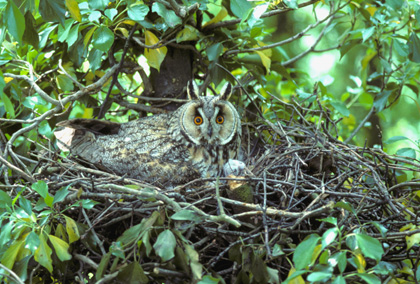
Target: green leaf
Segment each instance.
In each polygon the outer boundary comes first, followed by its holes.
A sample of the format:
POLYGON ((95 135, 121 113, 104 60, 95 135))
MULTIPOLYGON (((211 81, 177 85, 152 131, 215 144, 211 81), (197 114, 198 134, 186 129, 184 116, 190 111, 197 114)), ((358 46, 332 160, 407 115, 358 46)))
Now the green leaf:
POLYGON ((62 261, 70 260, 72 256, 68 253, 69 245, 68 243, 53 235, 48 235, 49 239, 53 246, 58 258, 62 261))
POLYGON ((65 4, 69 12, 71 17, 75 20, 79 22, 83 21, 82 20, 82 18, 78 4, 76 0, 65 0, 65 4))
POLYGON ((13 202, 11 198, 5 191, 1 190, 0 191, 0 208, 4 208, 11 207, 13 202))
POLYGON ((386 144, 390 144, 400 141, 404 140, 408 140, 410 139, 404 136, 394 136, 392 137, 387 140, 383 142, 386 144))
POLYGON ((39 264, 43 266, 44 266, 51 274, 53 269, 52 264, 51 253, 52 255, 52 250, 48 245, 45 238, 44 234, 40 234, 42 235, 39 235, 40 242, 39 246, 35 252, 34 254, 34 258, 39 264))
POLYGON ((15 5, 14 1, 8 1, 3 17, 4 17, 4 21, 6 25, 8 32, 17 40, 19 44, 22 44, 22 38, 24 34, 25 28, 25 19, 24 17, 17 6, 15 5))
POLYGON ((39 11, 43 19, 47 22, 60 22, 64 27, 65 15, 66 11, 65 6, 65 2, 61 0, 40 0, 39 3, 39 11))
POLYGON ((88 0, 89 7, 93 10, 101 10, 101 11, 105 9, 110 1, 108 0, 88 0))
POLYGON ((339 233, 339 229, 336 227, 328 229, 323 235, 322 238, 322 249, 326 248, 329 245, 334 242, 339 233))
POLYGON ((416 245, 420 243, 420 233, 416 233, 418 234, 414 234, 410 236, 406 236, 407 250, 407 251, 411 249, 410 248, 414 245, 416 245))
POLYGON ((32 253, 33 255, 38 247, 39 247, 40 241, 39 235, 32 231, 27 236, 25 242, 25 248, 29 249, 32 253))
MULTIPOLYGON (((158 70, 159 71, 160 70, 160 66, 163 61, 165 57, 167 52, 167 48, 165 47, 159 47, 161 48, 150 49, 146 48, 145 50, 145 54, 144 54, 150 66, 158 70)), ((146 45, 151 46, 156 44, 160 41, 159 40, 151 31, 146 30, 144 33, 145 35, 145 41, 146 45)))
POLYGON ((182 22, 181 18, 180 18, 176 15, 174 11, 166 9, 166 7, 162 4, 158 2, 154 2, 152 6, 152 12, 155 12, 164 19, 165 23, 171 28, 181 24, 182 22))
POLYGON ((118 10, 113 8, 109 9, 106 9, 104 13, 105 15, 106 16, 112 21, 117 14, 118 14, 118 10))
POLYGON ((174 253, 176 245, 176 240, 174 234, 169 230, 163 230, 159 235, 153 247, 157 255, 161 257, 164 262, 165 262, 173 258, 174 258, 175 254, 174 253))
POLYGON ((331 104, 342 116, 349 117, 350 113, 350 112, 344 103, 339 101, 332 101, 331 104))
POLYGON ((32 207, 31 202, 22 196, 20 196, 19 201, 20 207, 29 215, 33 214, 32 213, 32 207))
POLYGON ((216 284, 220 283, 220 279, 215 278, 210 275, 207 275, 203 276, 202 280, 201 280, 196 284, 216 284))
POLYGON ((407 44, 401 42, 400 40, 396 39, 393 42, 393 47, 399 56, 403 57, 407 57, 409 53, 409 51, 407 45, 407 44))
POLYGON ((7 268, 12 269, 15 262, 18 254, 25 243, 25 240, 15 240, 11 245, 4 253, 1 258, 1 264, 2 264, 7 267, 7 268))
POLYGON ((24 42, 31 45, 35 48, 38 48, 39 44, 39 34, 37 30, 35 29, 36 23, 34 18, 31 12, 27 11, 25 14, 25 30, 22 38, 24 42))
POLYGON ((184 209, 182 210, 177 212, 171 216, 171 219, 181 221, 189 221, 200 222, 202 219, 202 217, 200 216, 192 210, 184 209))
POLYGON ((386 0, 386 4, 393 8, 394 10, 398 10, 401 9, 401 8, 405 1, 401 0, 386 0))
POLYGON ((416 153, 415 149, 411 148, 407 148, 409 147, 405 148, 402 148, 398 149, 396 153, 397 155, 411 158, 415 159, 416 157, 416 153))
POLYGON ((392 95, 392 91, 390 90, 383 90, 382 92, 378 93, 373 104, 376 109, 377 112, 379 112, 383 110, 386 105, 387 102, 389 97, 392 95))
POLYGON ((217 61, 220 55, 223 50, 223 45, 220 43, 216 43, 216 44, 209 46, 206 50, 207 55, 209 60, 212 61, 217 61))
POLYGON ((332 277, 332 273, 330 272, 313 272, 308 275, 307 280, 310 282, 316 282, 321 281, 323 282, 331 278, 332 277))
POLYGON ((120 241, 116 241, 115 243, 114 241, 110 247, 110 251, 112 255, 117 257, 123 259, 125 258, 124 249, 123 251, 122 243, 120 241))
POLYGON ((3 91, 1 94, 1 99, 2 101, 7 114, 7 118, 14 118, 15 116, 14 106, 13 105, 11 101, 8 97, 3 91))
POLYGON ((289 8, 294 9, 298 9, 298 5, 297 0, 283 0, 283 1, 289 8))
POLYGON ((93 48, 92 48, 89 53, 88 60, 90 64, 89 66, 93 73, 101 66, 102 60, 102 56, 104 53, 103 51, 93 48))
POLYGON ((45 199, 47 197, 48 193, 48 187, 44 180, 38 180, 36 183, 32 184, 31 188, 35 191, 42 197, 45 199))
POLYGON ((185 41, 189 41, 196 40, 199 38, 199 31, 193 27, 189 25, 185 25, 184 29, 177 33, 176 38, 177 43, 185 41))
POLYGON ((71 218, 67 216, 63 215, 65 219, 66 223, 66 231, 68 235, 69 239, 69 244, 70 244, 80 239, 80 236, 78 228, 76 222, 71 218))
POLYGON ((109 252, 104 255, 103 255, 96 271, 95 277, 97 281, 98 280, 101 279, 105 273, 109 263, 111 256, 111 252, 109 252))
POLYGON ((70 187, 68 186, 60 189, 55 193, 54 198, 53 204, 60 202, 70 193, 68 189, 70 187))
POLYGON ((88 209, 88 210, 93 208, 96 205, 100 203, 100 202, 89 199, 83 199, 79 201, 79 203, 84 209, 88 209))
POLYGON ((339 275, 330 283, 333 284, 346 284, 345 278, 341 275, 339 275))
POLYGON ((141 266, 137 261, 134 261, 129 264, 121 270, 118 274, 117 278, 120 284, 121 283, 137 283, 141 284, 150 282, 149 281, 149 280, 141 266))
POLYGON ((146 15, 149 13, 149 8, 147 5, 143 4, 133 4, 128 7, 127 15, 128 13, 129 18, 137 22, 140 22, 144 20, 146 15))
POLYGON ((408 58, 412 61, 418 63, 420 63, 420 40, 418 36, 417 36, 415 32, 412 32, 410 35, 409 42, 408 40, 409 53, 408 58))
POLYGON ((129 245, 133 243, 133 242, 137 242, 148 230, 150 230, 160 215, 158 211, 154 211, 150 217, 146 219, 142 219, 141 223, 134 226, 126 230, 117 240, 117 241, 121 241, 124 245, 129 245))
POLYGON ((374 34, 375 30, 375 26, 373 26, 362 30, 362 40, 363 38, 362 42, 364 42, 368 39, 374 34))
POLYGON ((361 234, 356 234, 355 237, 360 248, 364 256, 371 258, 379 262, 382 257, 384 253, 384 251, 381 244, 378 240, 367 235, 363 234, 359 233, 361 234))
POLYGON ((272 253, 272 256, 275 257, 286 254, 282 251, 282 249, 280 245, 276 243, 274 246, 272 253))
POLYGON ((357 273, 356 275, 363 279, 368 284, 380 284, 382 283, 380 279, 376 276, 372 274, 364 273, 357 273))
POLYGON ((105 52, 109 51, 114 41, 114 35, 112 31, 107 27, 102 25, 97 29, 95 31, 92 38, 93 44, 95 48, 105 52))
POLYGON ((337 226, 337 218, 331 216, 321 219, 318 220, 320 221, 327 222, 336 226, 337 226))
POLYGON ((252 8, 252 6, 249 1, 245 0, 231 0, 230 3, 230 8, 233 14, 237 17, 241 19, 245 18, 249 13, 252 8))
POLYGON ((351 204, 352 203, 349 203, 345 201, 341 201, 337 202, 334 206, 334 208, 342 208, 346 210, 355 214, 355 211, 351 204))
POLYGON ((296 248, 293 255, 293 262, 295 265, 296 270, 300 270, 308 266, 312 261, 312 255, 315 250, 315 248, 321 238, 317 235, 313 234, 299 244, 296 248))
POLYGON ((333 267, 338 266, 340 273, 342 273, 345 271, 347 264, 346 252, 345 251, 341 251, 335 254, 329 258, 328 263, 333 267))
POLYGON ((64 28, 63 26, 59 26, 58 31, 58 40, 59 42, 63 42, 66 41, 69 35, 69 33, 74 22, 74 20, 72 19, 67 19, 65 22, 64 28))

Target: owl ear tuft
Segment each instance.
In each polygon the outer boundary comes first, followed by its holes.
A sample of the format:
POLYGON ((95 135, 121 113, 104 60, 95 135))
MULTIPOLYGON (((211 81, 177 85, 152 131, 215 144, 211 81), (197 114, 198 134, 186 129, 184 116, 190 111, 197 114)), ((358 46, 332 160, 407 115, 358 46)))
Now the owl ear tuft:
POLYGON ((194 80, 192 80, 188 82, 187 89, 187 94, 189 99, 192 100, 199 99, 199 90, 197 85, 194 80))
POLYGON ((229 82, 225 84, 220 93, 219 98, 224 100, 228 100, 230 97, 232 93, 232 86, 229 82))

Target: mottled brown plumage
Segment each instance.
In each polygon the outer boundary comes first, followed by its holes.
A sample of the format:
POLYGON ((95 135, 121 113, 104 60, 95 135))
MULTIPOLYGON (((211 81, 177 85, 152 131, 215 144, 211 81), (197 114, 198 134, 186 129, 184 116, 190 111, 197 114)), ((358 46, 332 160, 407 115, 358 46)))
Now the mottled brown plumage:
POLYGON ((64 127, 64 132, 56 131, 56 136, 61 147, 70 149, 71 153, 94 164, 98 167, 120 175, 125 175, 152 183, 156 182, 166 186, 175 186, 202 177, 213 177, 218 175, 226 162, 230 159, 234 159, 238 156, 241 140, 241 125, 239 116, 232 104, 227 101, 231 92, 231 85, 227 85, 219 96, 198 97, 196 84, 189 84, 188 91, 191 100, 172 113, 156 115, 121 124, 105 121, 77 119, 62 122, 57 125, 64 127))

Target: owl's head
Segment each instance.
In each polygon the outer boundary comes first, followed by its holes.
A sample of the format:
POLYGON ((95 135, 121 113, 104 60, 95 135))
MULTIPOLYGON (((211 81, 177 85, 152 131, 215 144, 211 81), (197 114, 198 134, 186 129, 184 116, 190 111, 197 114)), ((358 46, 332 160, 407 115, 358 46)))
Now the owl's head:
POLYGON ((190 101, 180 108, 180 112, 181 132, 189 141, 196 145, 215 145, 213 146, 225 145, 231 142, 236 142, 237 138, 241 136, 241 124, 239 115, 236 109, 228 100, 232 92, 232 87, 230 83, 226 84, 221 92, 218 96, 199 96, 198 86, 192 81, 189 82, 187 90, 190 101))

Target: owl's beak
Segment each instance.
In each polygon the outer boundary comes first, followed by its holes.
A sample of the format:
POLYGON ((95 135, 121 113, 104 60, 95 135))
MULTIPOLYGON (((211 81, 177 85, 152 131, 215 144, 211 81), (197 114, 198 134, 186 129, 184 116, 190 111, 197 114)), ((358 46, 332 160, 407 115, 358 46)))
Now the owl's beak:
POLYGON ((212 135, 212 128, 210 125, 208 129, 208 133, 209 139, 212 135))

